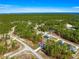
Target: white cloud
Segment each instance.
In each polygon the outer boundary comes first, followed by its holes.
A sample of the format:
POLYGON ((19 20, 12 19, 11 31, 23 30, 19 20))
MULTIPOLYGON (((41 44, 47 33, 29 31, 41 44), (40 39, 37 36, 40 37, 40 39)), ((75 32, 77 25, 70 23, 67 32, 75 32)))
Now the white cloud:
MULTIPOLYGON (((37 13, 44 12, 42 13, 46 12, 50 12, 48 13, 55 12, 79 12, 79 10, 78 9, 70 8, 45 8, 41 7, 43 8, 39 7, 41 8, 33 7, 21 7, 13 5, 8 5, 0 4, 0 13, 37 13)), ((77 8, 79 7, 74 7, 77 8)))
POLYGON ((52 8, 16 8, 16 12, 61 12, 63 10, 52 8))
POLYGON ((62 10, 61 9, 53 8, 31 8, 23 7, 25 8, 20 7, 16 8, 17 7, 9 7, 11 8, 0 9, 0 13, 35 13, 39 12, 37 13, 42 12, 62 12, 62 10))
POLYGON ((13 6, 13 5, 1 4, 0 3, 0 8, 8 8, 13 6))
POLYGON ((72 7, 75 8, 79 8, 79 6, 74 6, 76 7, 72 7))

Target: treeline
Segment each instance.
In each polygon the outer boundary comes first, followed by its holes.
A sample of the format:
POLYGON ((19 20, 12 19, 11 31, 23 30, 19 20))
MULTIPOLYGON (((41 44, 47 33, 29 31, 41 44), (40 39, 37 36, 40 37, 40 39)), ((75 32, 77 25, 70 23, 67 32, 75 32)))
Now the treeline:
POLYGON ((32 40, 34 34, 34 30, 33 28, 36 24, 40 25, 38 24, 44 23, 45 25, 41 27, 38 28, 39 30, 44 31, 50 31, 50 30, 55 32, 57 34, 66 39, 76 43, 79 43, 79 15, 77 14, 10 14, 6 15, 0 15, 0 34, 5 33, 9 31, 11 27, 17 25, 16 32, 16 34, 22 37, 31 37, 32 40), (75 30, 69 29, 66 28, 66 24, 72 24, 70 25, 74 26, 75 30), (33 23, 28 27, 27 22, 28 24, 28 20, 29 21, 33 23))

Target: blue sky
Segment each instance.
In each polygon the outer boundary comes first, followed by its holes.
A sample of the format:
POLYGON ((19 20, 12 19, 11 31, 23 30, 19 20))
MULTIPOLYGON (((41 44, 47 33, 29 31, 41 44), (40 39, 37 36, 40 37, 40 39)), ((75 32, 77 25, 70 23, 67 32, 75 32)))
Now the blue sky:
POLYGON ((0 0, 0 13, 35 13, 39 12, 37 13, 44 12, 51 12, 49 13, 54 12, 79 12, 79 0, 0 0))

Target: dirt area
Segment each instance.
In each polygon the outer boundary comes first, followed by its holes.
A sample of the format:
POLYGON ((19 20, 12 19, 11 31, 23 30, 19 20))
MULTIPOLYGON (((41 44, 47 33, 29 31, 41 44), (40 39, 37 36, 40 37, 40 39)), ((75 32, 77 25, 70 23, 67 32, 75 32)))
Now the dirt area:
POLYGON ((53 58, 49 56, 48 56, 43 52, 40 50, 37 52, 45 59, 56 59, 54 58, 53 58))
MULTIPOLYGON (((0 52, 0 59, 3 59, 3 55, 12 51, 14 51, 17 50, 20 47, 20 44, 19 43, 16 43, 16 44, 14 48, 12 48, 11 44, 10 44, 6 46, 8 48, 5 51, 1 50, 2 52, 0 52), (3 53, 4 52, 4 53, 3 53)), ((4 41, 0 42, 0 46, 4 46, 5 47, 4 41)), ((4 48, 1 48, 1 49, 4 49, 4 48)))
POLYGON ((34 44, 33 42, 28 39, 27 40, 26 38, 24 42, 32 48, 34 49, 38 48, 38 44, 34 44))
POLYGON ((3 55, 0 55, 0 59, 3 59, 4 58, 3 55))
POLYGON ((31 52, 22 52, 21 54, 13 58, 18 59, 36 59, 32 54, 31 52))

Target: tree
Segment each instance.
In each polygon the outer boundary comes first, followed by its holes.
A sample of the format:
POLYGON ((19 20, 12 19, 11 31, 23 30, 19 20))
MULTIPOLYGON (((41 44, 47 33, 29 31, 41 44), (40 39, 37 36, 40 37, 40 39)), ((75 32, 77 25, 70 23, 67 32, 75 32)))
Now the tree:
POLYGON ((45 49, 43 51, 48 55, 52 57, 53 59, 53 57, 57 59, 71 59, 72 57, 72 51, 69 50, 67 44, 64 44, 62 46, 59 42, 55 42, 51 40, 47 40, 47 41, 43 49, 45 49))

